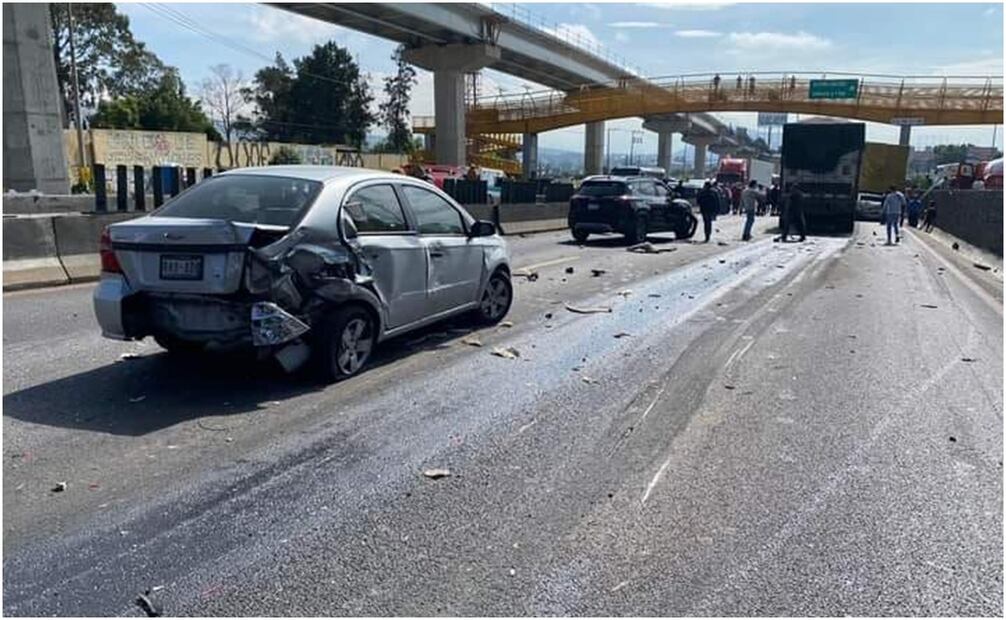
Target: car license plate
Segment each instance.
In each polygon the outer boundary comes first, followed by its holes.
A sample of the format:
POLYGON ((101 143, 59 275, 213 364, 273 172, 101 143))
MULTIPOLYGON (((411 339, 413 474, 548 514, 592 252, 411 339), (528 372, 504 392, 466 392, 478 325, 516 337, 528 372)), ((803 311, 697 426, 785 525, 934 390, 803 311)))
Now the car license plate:
POLYGON ((203 277, 203 257, 198 255, 162 255, 160 258, 160 278, 163 280, 201 280, 203 277))
POLYGON ((597 210, 600 208, 600 203, 596 201, 592 201, 588 203, 587 208, 592 211, 597 210))

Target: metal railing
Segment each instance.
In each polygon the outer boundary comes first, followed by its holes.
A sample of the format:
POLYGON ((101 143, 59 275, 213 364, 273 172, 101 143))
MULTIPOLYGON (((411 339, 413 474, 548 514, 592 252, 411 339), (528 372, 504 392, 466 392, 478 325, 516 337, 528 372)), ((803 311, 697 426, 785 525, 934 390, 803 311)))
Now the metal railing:
POLYGON ((560 24, 545 19, 539 15, 528 10, 525 5, 514 3, 504 3, 484 2, 480 4, 509 19, 520 24, 550 36, 562 42, 591 54, 633 75, 639 75, 638 68, 627 61, 625 57, 611 51, 594 38, 585 36, 570 28, 571 24, 560 24))
POLYGON ((1003 109, 1003 80, 1001 76, 902 76, 838 73, 759 73, 738 74, 693 74, 622 80, 584 86, 571 93, 555 90, 489 95, 478 99, 475 107, 482 111, 495 110, 499 120, 523 120, 579 113, 588 108, 634 106, 641 100, 656 105, 674 100, 690 107, 707 103, 710 111, 736 109, 752 103, 777 104, 784 109, 787 102, 842 104, 902 111, 938 111, 953 110, 994 111, 1003 109), (854 78, 858 80, 855 98, 845 99, 819 99, 810 97, 810 81, 815 79, 854 78))

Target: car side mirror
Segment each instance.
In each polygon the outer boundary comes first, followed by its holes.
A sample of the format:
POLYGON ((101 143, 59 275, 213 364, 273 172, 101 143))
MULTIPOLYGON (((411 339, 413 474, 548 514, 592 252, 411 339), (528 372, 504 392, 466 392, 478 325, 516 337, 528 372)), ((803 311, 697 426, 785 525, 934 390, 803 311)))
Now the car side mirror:
POLYGON ((469 237, 484 237, 496 234, 496 227, 494 223, 486 220, 477 220, 471 227, 469 233, 469 237))

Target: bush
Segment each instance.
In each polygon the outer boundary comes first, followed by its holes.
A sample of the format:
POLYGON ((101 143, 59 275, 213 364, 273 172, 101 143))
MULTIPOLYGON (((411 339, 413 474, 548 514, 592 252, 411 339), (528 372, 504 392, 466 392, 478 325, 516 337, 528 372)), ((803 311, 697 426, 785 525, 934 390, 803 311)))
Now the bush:
POLYGON ((271 157, 269 163, 271 165, 278 165, 301 164, 302 160, 298 152, 291 147, 287 146, 281 146, 271 157))

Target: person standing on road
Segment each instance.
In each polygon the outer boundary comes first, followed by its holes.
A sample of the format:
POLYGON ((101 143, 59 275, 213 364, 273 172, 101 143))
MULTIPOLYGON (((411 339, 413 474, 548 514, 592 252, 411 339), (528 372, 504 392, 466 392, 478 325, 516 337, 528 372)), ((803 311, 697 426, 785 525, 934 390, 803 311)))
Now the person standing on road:
POLYGON ((925 210, 924 219, 924 230, 931 233, 935 222, 937 213, 935 200, 931 200, 928 206, 925 210))
POLYGON ((886 224, 887 241, 887 245, 891 245, 900 242, 900 236, 899 223, 902 217, 906 207, 906 201, 903 194, 892 185, 883 200, 882 205, 882 215, 886 224), (892 243, 892 230, 894 237, 894 242, 892 243))
POLYGON ((768 192, 768 197, 769 215, 776 215, 779 213, 780 203, 780 190, 777 183, 774 182, 768 192))
POLYGON ((922 203, 918 193, 916 192, 908 204, 908 217, 909 225, 914 228, 918 228, 919 221, 919 217, 922 211, 922 203))
POLYGON ((706 181, 696 197, 696 201, 699 207, 703 222, 703 226, 706 244, 710 241, 712 232, 713 224, 720 209, 720 199, 717 192, 713 189, 711 183, 706 181))
POLYGON ((776 239, 782 242, 786 242, 791 226, 795 225, 799 230, 801 243, 806 240, 806 225, 804 213, 804 195, 800 186, 798 183, 791 183, 787 203, 785 206, 782 219, 782 231, 780 237, 776 239))
POLYGON ((757 188, 757 182, 751 179, 747 188, 743 190, 741 197, 741 207, 745 215, 745 223, 743 231, 742 241, 751 241, 751 230, 755 220, 756 212, 761 195, 757 188))

